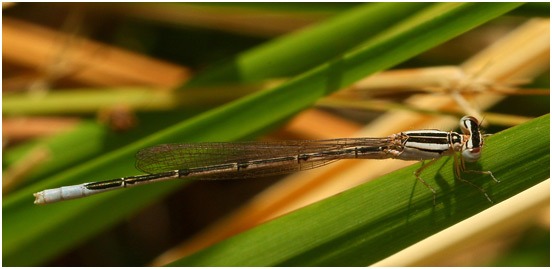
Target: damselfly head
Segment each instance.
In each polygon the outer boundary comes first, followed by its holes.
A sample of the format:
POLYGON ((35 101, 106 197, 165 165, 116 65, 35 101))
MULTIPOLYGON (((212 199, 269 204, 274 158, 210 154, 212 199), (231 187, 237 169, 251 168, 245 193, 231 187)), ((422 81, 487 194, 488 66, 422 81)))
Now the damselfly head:
POLYGON ((475 117, 469 116, 464 116, 460 121, 460 126, 462 131, 464 135, 465 140, 463 144, 462 154, 462 158, 466 161, 471 162, 475 162, 480 158, 481 154, 481 149, 484 144, 484 140, 479 128, 480 127, 479 122, 475 117))

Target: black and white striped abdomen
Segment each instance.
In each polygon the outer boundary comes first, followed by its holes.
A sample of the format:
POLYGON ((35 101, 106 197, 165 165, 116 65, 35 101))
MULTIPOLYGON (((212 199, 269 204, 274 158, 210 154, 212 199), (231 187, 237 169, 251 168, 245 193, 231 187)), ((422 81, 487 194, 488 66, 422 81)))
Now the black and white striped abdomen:
POLYGON ((451 136, 451 132, 445 132, 437 130, 420 130, 416 131, 402 132, 407 137, 403 144, 404 150, 398 158, 404 160, 426 160, 439 158, 445 155, 449 155, 453 153, 450 142, 451 136))

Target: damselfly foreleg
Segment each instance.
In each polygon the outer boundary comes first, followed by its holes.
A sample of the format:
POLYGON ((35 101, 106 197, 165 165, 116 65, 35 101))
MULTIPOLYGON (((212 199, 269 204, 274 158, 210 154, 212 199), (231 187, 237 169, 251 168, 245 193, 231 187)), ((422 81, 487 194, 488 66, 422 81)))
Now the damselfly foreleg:
POLYGON ((496 183, 500 183, 501 182, 497 179, 495 177, 492 173, 491 171, 487 170, 488 171, 471 170, 467 170, 465 165, 465 161, 461 158, 460 157, 461 161, 461 168, 462 172, 473 173, 477 173, 490 175, 492 178, 496 183))
MULTIPOLYGON (((481 187, 474 184, 462 178, 461 175, 460 171, 465 171, 461 164, 460 164, 458 160, 458 156, 455 154, 454 153, 454 158, 455 174, 456 176, 460 181, 465 183, 479 190, 485 195, 489 202, 494 203, 490 198, 486 191, 481 187)), ((460 156, 461 161, 459 161, 463 163, 463 160, 460 156)))

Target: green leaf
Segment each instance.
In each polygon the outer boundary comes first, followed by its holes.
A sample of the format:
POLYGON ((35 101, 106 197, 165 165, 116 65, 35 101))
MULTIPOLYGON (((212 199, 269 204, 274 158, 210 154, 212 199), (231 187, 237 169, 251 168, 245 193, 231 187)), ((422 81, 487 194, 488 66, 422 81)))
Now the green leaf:
MULTIPOLYGON (((154 144, 189 141, 222 141, 237 140, 262 132, 292 116, 324 96, 382 69, 390 67, 502 14, 520 5, 515 3, 447 3, 435 4, 383 33, 355 51, 303 74, 275 88, 247 96, 231 103, 177 124, 152 135, 60 173, 13 193, 3 199, 3 265, 20 266, 37 265, 92 236, 175 190, 184 181, 175 181, 141 186, 122 191, 107 193, 83 199, 40 207, 32 204, 32 193, 48 188, 131 175, 137 173, 132 166, 134 153, 140 149, 154 144)), ((264 59, 253 57, 257 60, 247 63, 269 62, 282 56, 278 54, 263 53, 264 59)), ((326 32, 330 36, 341 28, 326 32)), ((362 5, 359 9, 372 7, 362 5)))
MULTIPOLYGON (((367 266, 484 210, 492 206, 480 191, 455 179, 451 158, 444 158, 423 171, 422 175, 426 182, 437 189, 437 205, 433 206, 433 194, 415 179, 413 172, 421 166, 417 164, 392 173, 269 222, 170 264, 170 266, 367 266)), ((481 160, 475 165, 469 165, 472 169, 491 170, 501 183, 495 183, 488 175, 476 174, 464 174, 464 178, 484 187, 496 204, 548 178, 550 173, 549 136, 550 119, 548 115, 494 135, 487 139, 481 160)))
POLYGON ((276 78, 292 76, 308 70, 313 67, 340 55, 383 30, 395 24, 402 19, 428 6, 428 3, 375 3, 373 4, 365 4, 347 11, 336 18, 305 29, 300 30, 284 37, 262 45, 236 56, 235 58, 225 62, 206 72, 199 74, 190 80, 187 85, 205 84, 234 82, 238 81, 243 82, 256 81, 269 78, 276 78))

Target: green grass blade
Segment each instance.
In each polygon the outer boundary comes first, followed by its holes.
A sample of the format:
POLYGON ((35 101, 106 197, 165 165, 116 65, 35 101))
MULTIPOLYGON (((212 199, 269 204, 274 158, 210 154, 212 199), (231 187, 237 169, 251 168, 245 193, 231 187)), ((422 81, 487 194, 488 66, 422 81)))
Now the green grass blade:
MULTIPOLYGON (((99 195, 79 200, 40 207, 32 204, 32 193, 47 188, 130 175, 137 173, 132 166, 135 152, 144 147, 155 144, 188 141, 224 141, 241 139, 259 133, 292 116, 324 96, 382 69, 392 66, 508 11, 519 5, 515 3, 447 3, 437 4, 398 25, 354 52, 310 71, 276 88, 251 95, 178 124, 92 160, 13 193, 3 199, 3 265, 22 266, 40 264, 76 244, 123 219, 175 189, 184 182, 177 181, 154 184, 99 195)), ((266 55, 268 61, 281 55, 266 55)))
POLYGON ((201 87, 192 89, 188 88, 188 91, 176 91, 168 93, 167 90, 144 87, 106 88, 84 88, 50 92, 46 96, 39 98, 34 98, 25 93, 5 94, 3 98, 2 114, 10 116, 21 115, 55 115, 94 114, 103 109, 117 106, 123 104, 134 111, 165 111, 184 107, 191 108, 197 108, 212 107, 226 103, 237 98, 267 87, 261 83, 253 83, 247 84, 241 83, 237 85, 226 85, 218 87, 201 87))
MULTIPOLYGON (((437 232, 453 225, 492 206, 479 191, 455 179, 452 160, 444 158, 422 172, 425 181, 437 188, 437 206, 433 206, 432 193, 416 181, 413 173, 420 165, 413 165, 296 211, 231 238, 169 265, 172 266, 367 266, 403 249, 437 232)), ((548 178, 550 173, 549 136, 550 119, 548 115, 491 136, 487 139, 482 158, 476 165, 469 165, 474 169, 491 170, 502 182, 497 184, 486 175, 466 174, 465 178, 484 187, 495 202, 499 203, 548 178)))
POLYGON ((230 60, 192 78, 186 85, 193 85, 209 83, 238 82, 256 81, 269 78, 276 78, 292 76, 308 70, 313 67, 340 55, 383 30, 391 26, 414 13, 427 7, 429 3, 371 3, 358 6, 339 14, 335 18, 307 28, 275 40, 243 53, 230 60))

